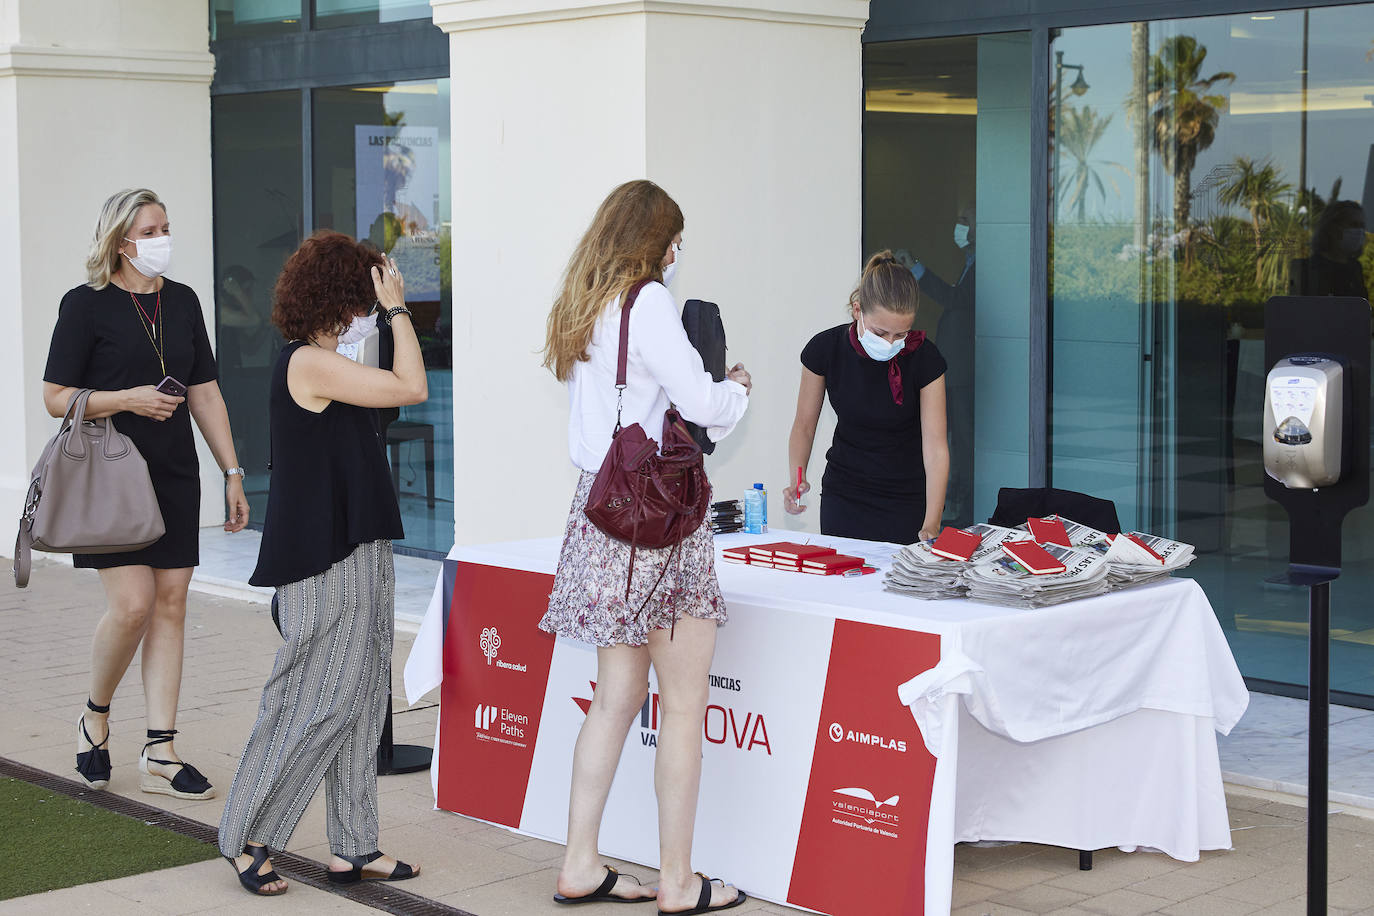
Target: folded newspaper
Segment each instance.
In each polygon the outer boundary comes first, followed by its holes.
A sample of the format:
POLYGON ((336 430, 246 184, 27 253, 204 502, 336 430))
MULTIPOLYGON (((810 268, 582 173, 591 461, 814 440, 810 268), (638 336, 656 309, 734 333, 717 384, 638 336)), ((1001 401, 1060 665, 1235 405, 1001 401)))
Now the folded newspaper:
POLYGON ((1042 548, 1064 564, 1065 572, 1035 575, 1005 555, 972 565, 965 576, 969 599, 982 602, 1015 607, 1042 607, 1104 593, 1108 590, 1108 567, 1105 555, 1093 549, 1080 547, 1068 548, 1055 544, 1041 544, 1042 548))
POLYGON ((931 549, 932 540, 920 541, 902 548, 893 558, 893 562, 884 578, 885 590, 927 599, 962 597, 966 592, 964 573, 970 566, 1001 554, 1000 545, 1006 541, 1024 537, 1025 532, 988 524, 976 524, 963 530, 979 535, 982 539, 968 561, 952 560, 935 554, 931 549))
POLYGON ((885 590, 918 598, 937 599, 966 596, 980 602, 1019 607, 1042 607, 1159 580, 1191 564, 1195 550, 1192 545, 1140 532, 1114 536, 1060 516, 1073 547, 1041 543, 1042 547, 1067 567, 1061 574, 1033 575, 1001 550, 1003 542, 1027 538, 1026 525, 1013 529, 982 523, 962 530, 979 534, 983 539, 968 561, 955 561, 933 554, 930 541, 921 541, 903 548, 896 554, 884 580, 885 590))

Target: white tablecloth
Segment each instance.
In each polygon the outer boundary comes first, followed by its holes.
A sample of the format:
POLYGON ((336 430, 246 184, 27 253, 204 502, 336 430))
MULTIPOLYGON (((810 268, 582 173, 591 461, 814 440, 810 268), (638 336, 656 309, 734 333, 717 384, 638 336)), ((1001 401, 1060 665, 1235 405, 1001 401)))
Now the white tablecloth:
MULTIPOLYGON (((927 844, 927 913, 948 910, 954 841, 985 839, 1034 841, 1073 848, 1152 846, 1182 860, 1196 860, 1201 849, 1230 848, 1229 831, 1214 733, 1227 734, 1247 708, 1248 693, 1206 597, 1194 580, 1177 579, 1038 610, 1013 609, 958 600, 925 601, 883 591, 881 574, 854 578, 822 577, 718 562, 718 574, 727 605, 753 606, 932 633, 941 636, 940 664, 903 684, 897 672, 891 687, 910 709, 937 764, 927 844)), ((405 669, 406 692, 413 704, 442 680, 442 582, 438 585, 405 669)), ((455 548, 450 557, 473 563, 552 574, 557 560, 558 539, 455 548)), ((810 535, 810 542, 829 544, 886 569, 896 546, 810 535)), ((776 532, 768 535, 730 535, 717 538, 717 547, 802 538, 776 532)), ((785 633, 775 649, 785 653, 785 633)))

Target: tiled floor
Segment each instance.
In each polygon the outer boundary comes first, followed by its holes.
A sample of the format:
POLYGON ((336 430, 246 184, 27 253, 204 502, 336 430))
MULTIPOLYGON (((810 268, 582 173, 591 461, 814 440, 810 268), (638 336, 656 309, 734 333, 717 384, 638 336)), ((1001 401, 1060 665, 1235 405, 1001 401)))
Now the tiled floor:
MULTIPOLYGON (((1233 850, 1205 852, 1195 864, 1143 852, 1097 851, 1093 871, 1079 872, 1075 852, 1028 843, 998 848, 958 847, 954 860, 954 914, 1009 916, 1033 912, 1117 914, 1275 914, 1304 912, 1304 809, 1260 788, 1228 791, 1233 850)), ((31 588, 21 591, 0 582, 0 613, 7 622, 0 650, 0 753, 50 772, 68 775, 72 763, 73 721, 84 696, 90 633, 105 604, 98 576, 39 559, 31 588)), ((383 848, 424 865, 424 871, 406 889, 482 916, 527 916, 564 910, 549 899, 563 847, 435 810, 427 773, 385 777, 380 784, 383 848)), ((279 640, 261 603, 197 593, 189 600, 178 748, 222 790, 230 781, 279 640)), ((78 912, 147 913, 352 912, 337 897, 297 886, 280 904, 266 904, 243 895, 222 862, 214 862, 0 903, 0 916, 78 912)), ((139 794, 135 766, 144 721, 137 658, 113 699, 111 752, 115 770, 109 791, 137 797, 213 825, 220 817, 223 800, 180 800, 139 794)), ((1330 818, 1330 912, 1374 914, 1374 820, 1337 813, 1330 818)), ((1296 748, 1301 742, 1286 711, 1261 699, 1246 727, 1269 748, 1296 748)), ((396 741, 430 745, 438 709, 429 702, 407 709, 397 703, 396 741)), ((288 848, 317 861, 327 857, 320 792, 288 848)), ((1333 741, 1349 741, 1357 759, 1364 712, 1344 713, 1333 741)), ((793 909, 753 900, 732 913, 791 915, 793 909)), ((397 682, 411 637, 400 632, 392 668, 397 682)), ((626 870, 652 881, 654 870, 627 865, 626 870)), ((835 878, 854 882, 881 879, 859 873, 835 878)))

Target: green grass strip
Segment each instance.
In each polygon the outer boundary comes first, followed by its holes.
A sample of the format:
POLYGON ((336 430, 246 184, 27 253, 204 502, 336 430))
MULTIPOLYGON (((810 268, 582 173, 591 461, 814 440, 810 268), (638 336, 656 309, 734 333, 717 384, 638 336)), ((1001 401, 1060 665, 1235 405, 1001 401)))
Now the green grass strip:
POLYGON ((83 801, 61 796, 16 779, 0 779, 0 888, 0 900, 111 879, 208 860, 220 855, 215 847, 124 815, 103 810, 83 801))

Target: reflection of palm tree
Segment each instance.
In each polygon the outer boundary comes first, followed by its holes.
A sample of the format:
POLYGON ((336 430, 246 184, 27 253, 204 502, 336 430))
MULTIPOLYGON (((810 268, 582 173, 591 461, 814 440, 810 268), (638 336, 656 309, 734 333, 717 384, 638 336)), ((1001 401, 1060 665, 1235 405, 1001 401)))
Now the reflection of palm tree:
POLYGON ((1199 153, 1209 147, 1214 140, 1220 113, 1228 101, 1223 94, 1205 94, 1218 82, 1235 80, 1235 74, 1223 70, 1205 78, 1200 76, 1208 50, 1192 36, 1179 35, 1167 39, 1151 59, 1147 85, 1148 101, 1152 110, 1153 144, 1160 153, 1165 166, 1174 173, 1174 207, 1175 229, 1186 233, 1191 207, 1191 173, 1199 153))
POLYGON ((1279 197, 1292 189, 1290 185, 1283 181, 1272 163, 1267 161, 1261 165, 1246 156, 1238 156, 1234 161, 1234 171, 1218 193, 1218 200, 1224 205, 1240 205, 1247 209, 1250 215, 1257 261, 1256 272, 1257 284, 1260 278, 1259 257, 1261 253, 1263 236, 1263 224, 1271 220, 1279 204, 1279 197))
MULTIPOLYGON (((1108 195, 1098 166, 1118 170, 1129 177, 1130 171, 1120 163, 1091 159, 1092 150, 1102 138, 1111 122, 1112 116, 1101 117, 1090 105, 1079 109, 1067 109, 1058 128, 1060 136, 1056 138, 1059 153, 1069 155, 1074 160, 1072 170, 1061 179, 1060 194, 1067 208, 1076 208, 1077 222, 1084 222, 1087 193, 1091 187, 1105 200, 1108 195)), ((1119 195, 1120 191, 1116 181, 1109 175, 1107 179, 1114 193, 1119 195)))

